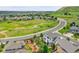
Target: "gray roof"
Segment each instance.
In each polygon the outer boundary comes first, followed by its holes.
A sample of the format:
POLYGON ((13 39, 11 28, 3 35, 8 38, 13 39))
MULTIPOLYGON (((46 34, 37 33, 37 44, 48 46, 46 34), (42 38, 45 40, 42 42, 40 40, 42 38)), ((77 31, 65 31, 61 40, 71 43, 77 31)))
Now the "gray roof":
POLYGON ((49 32, 47 33, 50 38, 52 38, 52 41, 54 38, 56 42, 63 50, 64 51, 70 53, 72 53, 76 51, 78 48, 79 50, 79 46, 77 46, 75 45, 66 39, 68 38, 64 36, 57 33, 54 33, 50 32, 52 33, 49 32), (61 38, 62 36, 62 40, 61 38))
POLYGON ((10 42, 6 45, 4 49, 6 50, 3 52, 15 52, 11 50, 12 51, 5 51, 11 49, 17 49, 15 50, 22 48, 22 47, 24 44, 24 42, 22 41, 18 41, 20 42, 10 42))
POLYGON ((55 33, 50 32, 52 33, 48 32, 47 35, 51 38, 53 39, 59 36, 57 35, 59 34, 55 33))
POLYGON ((57 42, 60 46, 61 47, 68 52, 71 53, 75 52, 79 47, 74 45, 69 41, 64 38, 62 39, 58 39, 57 42))
POLYGON ((75 26, 73 26, 69 29, 76 30, 79 28, 75 26))

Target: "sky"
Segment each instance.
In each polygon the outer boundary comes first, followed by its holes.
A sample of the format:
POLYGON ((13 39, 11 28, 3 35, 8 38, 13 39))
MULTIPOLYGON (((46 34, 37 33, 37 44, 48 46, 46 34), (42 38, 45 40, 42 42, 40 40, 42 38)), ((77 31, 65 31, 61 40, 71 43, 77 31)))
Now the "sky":
POLYGON ((0 6, 0 11, 55 11, 61 8, 61 6, 0 6))

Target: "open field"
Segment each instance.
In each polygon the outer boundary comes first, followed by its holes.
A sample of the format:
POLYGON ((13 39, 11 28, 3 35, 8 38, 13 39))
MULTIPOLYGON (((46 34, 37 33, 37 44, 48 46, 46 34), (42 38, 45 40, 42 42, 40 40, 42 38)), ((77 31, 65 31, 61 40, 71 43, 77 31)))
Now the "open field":
POLYGON ((34 33, 48 29, 53 27, 57 25, 59 23, 56 21, 50 20, 46 20, 40 19, 42 20, 32 20, 22 21, 24 20, 18 21, 10 21, 0 22, 0 38, 9 37, 19 36, 26 35, 34 33))

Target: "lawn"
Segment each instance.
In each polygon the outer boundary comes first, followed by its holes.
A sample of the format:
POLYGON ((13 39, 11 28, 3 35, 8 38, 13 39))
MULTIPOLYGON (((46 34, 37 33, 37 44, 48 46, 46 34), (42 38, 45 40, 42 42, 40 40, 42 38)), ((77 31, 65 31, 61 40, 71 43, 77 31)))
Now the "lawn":
POLYGON ((6 36, 6 37, 15 37, 16 36, 28 35, 29 34, 35 33, 41 31, 51 28, 57 25, 58 24, 58 21, 54 21, 54 20, 43 20, 42 18, 41 20, 27 20, 27 21, 23 21, 22 19, 21 21, 5 21, 5 22, 0 22, 0 38, 2 38, 6 36), (5 35, 5 36, 4 36, 5 35))

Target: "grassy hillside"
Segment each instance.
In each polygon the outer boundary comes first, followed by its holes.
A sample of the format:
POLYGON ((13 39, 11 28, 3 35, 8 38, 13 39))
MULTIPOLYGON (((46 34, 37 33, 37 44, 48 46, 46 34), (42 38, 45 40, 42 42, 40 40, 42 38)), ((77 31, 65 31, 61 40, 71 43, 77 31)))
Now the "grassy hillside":
POLYGON ((57 11, 65 12, 63 11, 75 12, 79 12, 79 6, 71 6, 69 7, 63 7, 57 11))
POLYGON ((79 23, 79 7, 78 6, 75 6, 71 7, 63 7, 50 15, 56 16, 60 18, 63 18, 67 20, 69 24, 70 23, 73 21, 77 23, 78 25, 79 23))
POLYGON ((51 14, 57 16, 58 16, 62 15, 60 16, 65 16, 64 13, 68 13, 70 15, 66 15, 66 17, 74 16, 78 16, 79 14, 79 6, 72 6, 70 7, 63 7, 55 12, 51 14))
POLYGON ((61 30, 60 31, 61 33, 65 33, 69 31, 70 27, 70 23, 75 22, 79 27, 79 6, 72 6, 70 7, 63 7, 60 9, 51 14, 53 16, 55 16, 59 18, 63 18, 63 19, 67 20, 67 26, 61 30))

